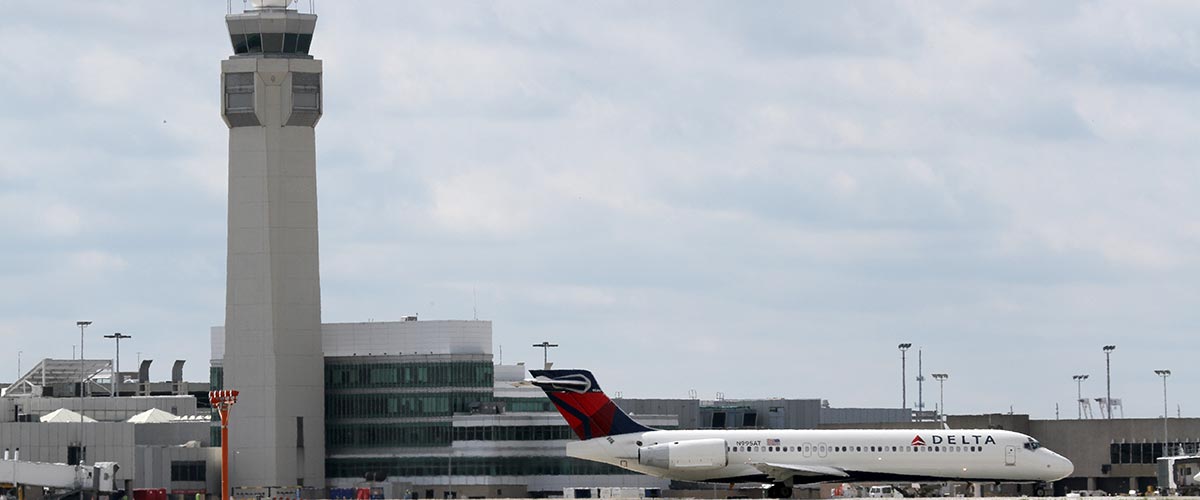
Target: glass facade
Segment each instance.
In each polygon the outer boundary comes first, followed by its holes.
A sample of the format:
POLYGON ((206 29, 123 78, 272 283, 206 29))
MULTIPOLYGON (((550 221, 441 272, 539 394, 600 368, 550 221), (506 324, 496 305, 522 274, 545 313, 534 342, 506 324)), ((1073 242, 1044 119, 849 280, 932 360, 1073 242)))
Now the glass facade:
POLYGON ((198 461, 175 461, 171 462, 170 471, 171 481, 206 481, 206 463, 202 460, 198 461))
POLYGON ((575 434, 567 425, 555 426, 531 426, 475 426, 453 427, 453 441, 531 441, 554 440, 575 440, 575 434))
POLYGON ((495 401, 504 403, 506 412, 556 412, 557 410, 547 397, 541 397, 539 398, 496 398, 495 401))
MULTIPOLYGON (((216 409, 210 409, 210 446, 215 446, 219 447, 221 443, 220 422, 220 418, 216 409)), ((223 390, 223 367, 215 366, 210 366, 210 391, 223 390)))
MULTIPOLYGON (((429 448, 443 448, 448 454, 455 441, 563 441, 576 439, 568 425, 453 425, 455 414, 472 413, 482 403, 503 403, 506 413, 558 413, 546 397, 513 398, 493 398, 494 369, 489 355, 406 355, 326 358, 324 370, 325 382, 326 446, 332 456, 326 459, 326 473, 328 478, 362 478, 369 472, 394 477, 445 476, 449 470, 455 476, 488 475, 511 475, 515 476, 580 474, 601 475, 633 473, 613 466, 561 456, 506 456, 496 457, 429 455, 429 448), (378 453, 398 456, 371 458, 340 458, 339 453, 378 453), (403 456, 414 451, 423 456, 403 456)), ((222 367, 210 367, 210 389, 224 389, 222 367)), ((219 422, 214 414, 213 443, 219 443, 219 422)), ((194 471, 181 469, 177 474, 190 476, 194 471)))
POLYGON ((752 429, 759 428, 758 411, 752 407, 744 406, 709 406, 700 408, 700 424, 702 428, 717 429, 752 429))
POLYGON ((368 473, 382 474, 391 477, 441 476, 443 481, 447 473, 458 476, 486 475, 491 476, 509 475, 514 476, 543 475, 592 475, 639 474, 610 465, 568 457, 518 456, 496 457, 452 457, 446 456, 358 458, 331 458, 326 460, 326 477, 349 477, 362 478, 368 473))
POLYGON ((331 448, 344 447, 369 448, 439 447, 447 447, 451 445, 452 428, 449 422, 441 423, 363 424, 326 424, 326 445, 331 448))
POLYGON ((448 423, 428 423, 370 424, 330 424, 326 426, 326 442, 329 447, 382 448, 428 447, 448 447, 455 441, 546 441, 575 439, 573 432, 567 425, 557 426, 467 426, 453 427, 448 423))
MULTIPOLYGON (((430 388, 434 387, 459 388, 486 388, 490 390, 493 384, 493 367, 490 361, 391 362, 387 363, 356 362, 352 363, 340 362, 331 362, 327 360, 325 368, 325 386, 327 390, 378 388, 430 388)), ((411 356, 415 358, 423 358, 426 356, 411 356)))
POLYGON ((230 35, 232 46, 235 54, 241 55, 246 54, 287 54, 308 55, 311 45, 312 33, 250 33, 248 34, 234 34, 230 35))
POLYGON ((483 403, 492 401, 493 367, 489 356, 467 355, 407 355, 383 357, 326 358, 325 371, 326 446, 334 452, 361 449, 450 447, 453 441, 452 416, 457 413, 469 413, 483 403))
MULTIPOLYGON (((1152 443, 1110 443, 1110 464, 1157 464, 1157 458, 1164 456, 1164 448, 1161 442, 1152 443)), ((1167 448, 1166 454, 1175 455, 1194 455, 1200 452, 1200 442, 1171 442, 1167 448)))
POLYGON ((223 368, 221 367, 214 366, 210 368, 210 391, 223 390, 223 368))
POLYGON ((326 417, 330 419, 347 418, 361 419, 366 418, 437 417, 448 417, 455 413, 470 412, 474 404, 491 400, 491 391, 460 392, 410 393, 326 394, 325 403, 326 417))

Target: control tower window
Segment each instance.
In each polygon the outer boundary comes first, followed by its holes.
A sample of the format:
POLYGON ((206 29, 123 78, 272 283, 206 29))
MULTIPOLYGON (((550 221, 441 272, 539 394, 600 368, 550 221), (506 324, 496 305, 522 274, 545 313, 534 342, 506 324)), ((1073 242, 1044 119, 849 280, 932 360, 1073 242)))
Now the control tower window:
POLYGON ((308 55, 312 39, 312 34, 299 34, 298 39, 297 49, 297 53, 304 54, 308 55))
POLYGON ((284 42, 284 34, 280 33, 262 33, 262 49, 264 53, 279 53, 283 52, 284 42))
POLYGON ((248 53, 262 53, 262 42, 261 35, 258 33, 246 34, 248 46, 248 53))
POLYGON ((265 53, 270 54, 297 54, 308 55, 312 38, 312 34, 288 33, 251 33, 247 34, 231 34, 231 42, 236 55, 265 53))
POLYGON ((296 53, 297 51, 298 39, 299 35, 295 33, 288 33, 284 34, 283 51, 285 53, 296 53))
POLYGON ((243 54, 248 53, 249 49, 247 40, 245 34, 231 34, 231 40, 235 54, 243 54))

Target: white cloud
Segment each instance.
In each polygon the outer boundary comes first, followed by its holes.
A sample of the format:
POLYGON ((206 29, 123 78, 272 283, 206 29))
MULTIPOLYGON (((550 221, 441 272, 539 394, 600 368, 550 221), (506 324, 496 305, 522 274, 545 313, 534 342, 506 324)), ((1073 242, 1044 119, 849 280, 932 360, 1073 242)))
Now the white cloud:
POLYGON ((21 237, 68 237, 77 235, 85 224, 85 219, 77 207, 54 198, 24 195, 0 195, 0 213, 4 213, 0 220, 0 229, 11 235, 21 237))
POLYGON ((118 255, 94 250, 71 253, 68 258, 68 262, 70 274, 75 276, 96 277, 114 271, 119 271, 127 268, 127 261, 118 255))
MULTIPOLYGON (((876 382, 893 374, 896 341, 918 341, 964 392, 953 405, 966 411, 1005 411, 1010 401, 1043 417, 1065 396, 1042 381, 1096 364, 1074 354, 1081 346, 1115 341, 1134 359, 1186 365, 1191 348, 1161 352, 1141 342, 1147 332, 1177 341, 1200 322, 1193 304, 1200 242, 1194 174, 1198 70, 1194 4, 1049 4, 760 4, 413 4, 379 1, 323 7, 313 52, 325 61, 326 114, 317 129, 325 317, 331 320, 387 318, 419 310, 423 317, 469 317, 470 289, 478 287, 482 317, 495 319, 498 343, 559 340, 561 362, 589 366, 641 396, 683 395, 690 387, 707 394, 827 397, 846 405, 892 405, 896 389, 876 382), (682 370, 656 353, 677 351, 691 364, 728 367, 681 381, 641 384, 649 372, 682 370), (1041 361, 1043 369, 995 380, 1006 359, 1041 361), (849 359, 867 369, 830 381, 849 359)), ((56 348, 31 340, 96 311, 112 312, 102 323, 163 337, 144 346, 204 366, 207 327, 222 320, 227 131, 217 112, 219 60, 229 55, 221 4, 92 2, 66 9, 28 3, 0 20, 0 44, 39 48, 38 58, 21 51, 0 52, 0 91, 10 98, 0 120, 0 224, 6 235, 0 278, 6 286, 0 332, 31 356, 56 348)), ((1118 387, 1136 415, 1143 382, 1131 373, 1118 387)))

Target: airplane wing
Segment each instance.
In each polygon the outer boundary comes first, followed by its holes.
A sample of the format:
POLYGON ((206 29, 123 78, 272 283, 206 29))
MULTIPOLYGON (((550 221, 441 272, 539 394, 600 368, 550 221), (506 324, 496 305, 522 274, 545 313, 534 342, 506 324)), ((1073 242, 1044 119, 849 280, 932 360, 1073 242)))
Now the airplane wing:
POLYGON ((815 476, 850 477, 844 470, 834 467, 814 465, 782 464, 776 463, 757 462, 750 464, 776 481, 785 481, 794 476, 815 476))

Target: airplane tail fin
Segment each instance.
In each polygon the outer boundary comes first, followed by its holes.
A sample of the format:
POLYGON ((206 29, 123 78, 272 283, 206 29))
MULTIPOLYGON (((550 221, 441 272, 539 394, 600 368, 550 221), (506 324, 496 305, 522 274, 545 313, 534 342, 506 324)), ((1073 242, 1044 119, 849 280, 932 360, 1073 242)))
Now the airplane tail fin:
POLYGON ((653 430, 633 420, 604 394, 591 372, 584 370, 567 370, 529 370, 534 379, 529 382, 543 389, 548 397, 581 440, 616 435, 644 432, 653 430))

